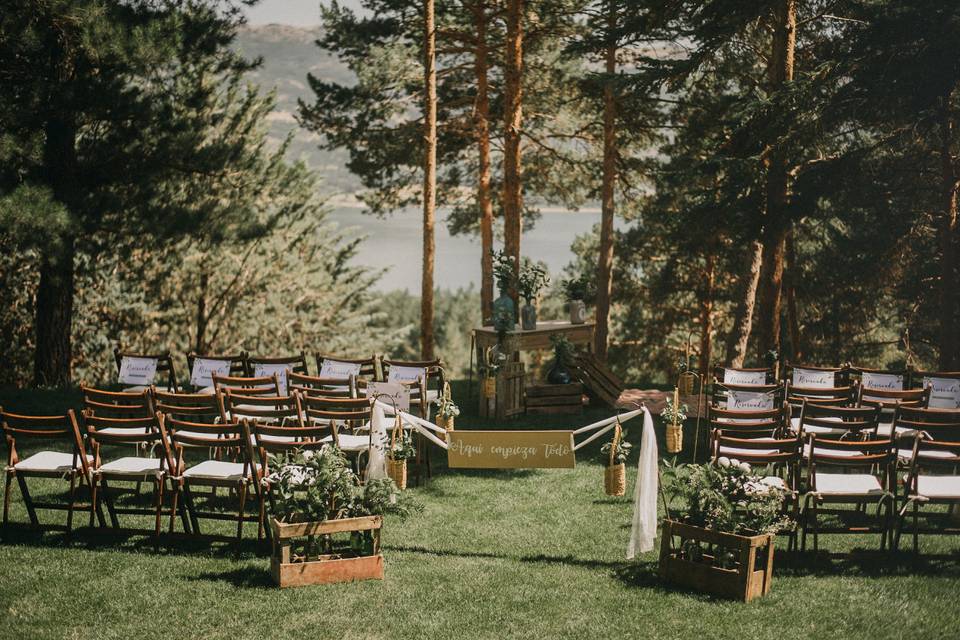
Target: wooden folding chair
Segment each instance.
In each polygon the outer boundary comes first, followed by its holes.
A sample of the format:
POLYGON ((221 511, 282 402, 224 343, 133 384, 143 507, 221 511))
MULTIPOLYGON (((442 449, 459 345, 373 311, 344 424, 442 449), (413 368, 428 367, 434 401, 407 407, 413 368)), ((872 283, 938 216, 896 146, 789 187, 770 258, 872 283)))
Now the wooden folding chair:
POLYGON ((217 395, 194 393, 173 393, 161 391, 154 388, 151 392, 155 411, 176 419, 191 422, 209 424, 217 423, 222 416, 223 409, 221 396, 217 395))
MULTIPOLYGON (((733 409, 739 409, 735 405, 738 399, 747 398, 763 398, 768 400, 769 408, 778 407, 783 404, 785 389, 783 384, 766 384, 758 385, 715 382, 712 386, 711 395, 711 404, 720 408, 733 409)), ((762 407, 756 408, 763 411, 762 407)))
POLYGON ((960 372, 944 372, 912 372, 911 382, 914 387, 931 387, 930 397, 928 403, 928 408, 955 410, 960 410, 960 372))
POLYGON ((956 524, 956 511, 960 504, 960 440, 960 433, 954 431, 954 441, 945 441, 933 439, 918 431, 914 436, 910 459, 910 469, 904 485, 904 500, 898 514, 897 525, 893 545, 894 549, 898 549, 906 513, 912 508, 912 532, 914 553, 918 553, 919 534, 960 535, 960 528, 956 524), (920 507, 935 504, 948 505, 948 512, 924 512, 925 527, 920 526, 920 507), (933 526, 939 520, 942 526, 933 526))
POLYGON ((875 406, 856 407, 825 405, 805 400, 802 404, 799 418, 791 420, 791 431, 798 434, 804 439, 813 433, 821 439, 828 438, 833 439, 860 440, 877 435, 880 415, 880 408, 875 406))
POLYGON ((247 357, 248 375, 256 377, 277 374, 279 379, 281 393, 288 394, 288 375, 293 372, 303 375, 309 375, 305 354, 302 350, 299 354, 290 356, 266 357, 247 357))
POLYGON ((272 424, 301 426, 303 420, 299 395, 248 395, 249 389, 237 390, 229 388, 222 391, 223 422, 234 422, 246 419, 272 424))
POLYGON ((96 508, 102 498, 107 508, 113 530, 142 533, 146 530, 120 527, 118 515, 153 515, 155 519, 154 536, 155 549, 159 547, 164 490, 168 475, 178 475, 175 467, 171 468, 162 428, 155 415, 148 418, 104 418, 85 410, 83 415, 88 439, 91 445, 94 459, 92 466, 93 481, 92 486, 93 503, 96 508), (150 509, 132 506, 124 507, 116 505, 114 492, 119 495, 122 491, 110 489, 109 481, 128 482, 152 482, 154 489, 154 508, 150 509), (104 445, 133 445, 144 455, 119 457, 104 463, 104 445))
POLYGON ((16 478, 31 525, 35 527, 41 527, 36 511, 40 509, 67 510, 66 526, 46 525, 45 528, 65 531, 68 537, 72 533, 73 515, 75 509, 89 507, 92 521, 94 512, 93 502, 88 505, 78 504, 76 499, 78 484, 89 483, 89 466, 94 459, 86 452, 74 412, 70 410, 66 415, 46 416, 27 416, 9 413, 0 409, 0 421, 8 452, 5 474, 3 517, 4 533, 7 528, 12 480, 16 478), (29 477, 58 478, 69 481, 69 504, 35 502, 31 496, 25 479, 29 477), (34 440, 60 445, 68 451, 42 450, 23 458, 18 448, 23 442, 34 440))
MULTIPOLYGON (((250 448, 244 441, 244 430, 241 424, 236 422, 214 424, 182 421, 160 413, 158 417, 166 436, 173 468, 182 469, 178 476, 171 477, 173 494, 170 512, 170 532, 174 531, 176 513, 181 492, 190 522, 190 529, 184 528, 187 533, 212 539, 224 539, 224 536, 204 535, 201 530, 199 520, 204 519, 233 521, 237 523, 236 542, 241 541, 244 521, 258 521, 258 516, 245 516, 245 509, 250 487, 257 496, 260 490, 259 466, 249 459, 250 448), (219 511, 202 511, 197 506, 193 490, 198 487, 217 488, 224 487, 236 491, 239 503, 236 513, 226 513, 219 511), (239 460, 230 462, 206 457, 200 461, 188 465, 185 455, 186 450, 213 450, 226 447, 240 451, 239 460)), ((262 538, 263 530, 262 525, 258 529, 258 538, 262 538)))
MULTIPOLYGON (((800 480, 801 442, 799 438, 794 437, 774 439, 770 438, 738 438, 716 433, 712 439, 712 452, 714 461, 721 457, 733 458, 740 462, 745 462, 754 467, 766 467, 764 483, 787 492, 787 499, 783 507, 783 513, 799 524, 800 520, 800 480)), ((789 549, 796 548, 797 527, 793 527, 789 533, 789 549)))
POLYGON ((904 406, 898 406, 895 410, 892 429, 898 448, 898 459, 903 463, 908 463, 912 460, 914 439, 918 434, 924 439, 949 442, 960 442, 960 410, 934 409, 904 406))
POLYGON ((275 396, 286 395, 281 393, 278 375, 274 374, 269 376, 252 377, 248 376, 241 377, 237 376, 224 376, 212 375, 215 392, 222 393, 228 390, 250 396, 275 396))
POLYGON ((344 398, 357 398, 357 381, 354 375, 344 379, 312 376, 290 372, 287 379, 289 393, 299 392, 303 396, 314 395, 344 398))
POLYGON ((893 441, 889 439, 852 441, 826 439, 810 433, 805 448, 808 452, 808 490, 804 497, 802 547, 805 551, 807 531, 813 529, 814 551, 818 550, 818 533, 881 533, 881 550, 885 549, 890 535, 896 494, 895 459, 893 441), (876 505, 875 524, 860 524, 822 528, 818 520, 819 514, 829 514, 841 519, 854 515, 861 519, 868 519, 867 510, 872 503, 876 505), (854 505, 856 509, 821 508, 821 504, 854 505), (833 471, 821 471, 824 466, 833 471), (836 473, 841 469, 846 473, 836 473))
POLYGON ((372 415, 372 400, 365 398, 357 399, 315 396, 301 396, 300 401, 304 414, 305 424, 327 426, 331 429, 330 437, 333 444, 343 452, 356 458, 358 474, 360 470, 360 461, 364 453, 368 455, 373 444, 371 423, 372 415))
MULTIPOLYGON (((730 437, 761 441, 775 441, 788 436, 787 419, 790 411, 784 404, 774 409, 766 410, 752 410, 746 411, 722 409, 714 406, 709 407, 709 418, 711 433, 711 450, 717 451, 715 445, 715 440, 720 437, 730 437)), ((731 456, 731 452, 724 451, 721 447, 717 455, 731 456)))
MULTIPOLYGON (((118 346, 114 351, 115 360, 118 372, 120 372, 123 359, 127 357, 153 359, 157 361, 156 374, 153 386, 156 386, 158 379, 162 381, 161 385, 168 391, 175 392, 178 388, 178 383, 171 354, 167 351, 155 354, 144 354, 122 351, 118 346)), ((123 389, 126 391, 138 391, 146 389, 146 386, 135 385, 123 389)))
POLYGON ((799 410, 800 406, 805 402, 833 406, 856 406, 857 388, 856 384, 828 388, 814 387, 801 387, 792 385, 788 380, 785 384, 785 396, 788 403, 792 408, 795 415, 799 410))
POLYGON ((425 361, 406 361, 383 359, 382 365, 385 381, 404 384, 410 386, 411 400, 411 409, 416 408, 424 419, 430 420, 432 403, 437 400, 442 392, 445 381, 445 377, 441 359, 425 361))

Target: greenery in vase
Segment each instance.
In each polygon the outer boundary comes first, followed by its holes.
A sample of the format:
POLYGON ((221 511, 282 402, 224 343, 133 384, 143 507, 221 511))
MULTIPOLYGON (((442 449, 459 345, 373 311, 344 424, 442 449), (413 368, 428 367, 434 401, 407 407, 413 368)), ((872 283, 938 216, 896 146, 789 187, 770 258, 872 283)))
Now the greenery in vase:
POLYGON ((370 480, 363 484, 341 451, 332 445, 316 451, 300 451, 288 456, 271 456, 270 463, 274 470, 268 477, 274 496, 273 514, 279 521, 289 523, 319 521, 341 518, 391 514, 405 516, 419 509, 418 505, 399 491, 391 479, 370 480))
MULTIPOLYGON (((625 440, 627 433, 624 429, 613 455, 613 464, 616 465, 625 463, 631 452, 632 448, 631 444, 625 440)), ((614 443, 613 440, 603 445, 600 450, 600 459, 604 465, 610 465, 610 452, 614 443)))
POLYGON ((401 428, 398 434, 395 443, 392 439, 388 444, 388 448, 385 455, 390 459, 396 461, 412 459, 416 453, 412 435, 408 430, 401 428))
POLYGON ((586 302, 591 295, 593 286, 593 281, 587 274, 582 274, 577 276, 562 280, 561 283, 567 302, 580 300, 586 302))
POLYGON ((561 334, 555 334, 550 336, 550 341, 554 351, 554 364, 566 367, 573 365, 575 351, 574 346, 566 336, 561 334))
POLYGON ((541 262, 535 263, 528 258, 523 258, 517 280, 517 291, 530 305, 542 289, 549 284, 549 278, 545 264, 541 262))
POLYGON ((755 474, 749 464, 721 456, 715 464, 693 465, 676 465, 672 470, 674 492, 686 503, 686 510, 679 518, 686 523, 720 532, 747 535, 774 533, 791 529, 796 525, 782 510, 788 494, 779 479, 755 474))
POLYGON ((685 403, 675 406, 672 399, 668 397, 664 408, 661 413, 661 417, 666 424, 680 424, 686 420, 687 416, 688 407, 685 403))
POLYGON ((437 410, 436 414, 438 418, 454 418, 460 415, 460 408, 453 402, 452 398, 442 395, 433 402, 437 406, 437 410))
POLYGON ((517 284, 517 275, 514 262, 511 257, 503 251, 491 251, 493 262, 493 273, 497 281, 497 286, 501 293, 506 293, 509 289, 517 284))

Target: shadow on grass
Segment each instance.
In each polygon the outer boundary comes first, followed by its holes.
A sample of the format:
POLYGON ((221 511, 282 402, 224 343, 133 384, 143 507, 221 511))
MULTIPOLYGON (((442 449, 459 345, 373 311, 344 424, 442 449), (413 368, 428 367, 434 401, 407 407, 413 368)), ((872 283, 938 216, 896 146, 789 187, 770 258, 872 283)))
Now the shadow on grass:
POLYGON ((384 550, 421 554, 444 558, 476 558, 510 560, 518 562, 538 564, 551 564, 577 566, 588 568, 599 568, 614 569, 619 567, 621 563, 575 557, 571 555, 557 556, 549 556, 544 554, 524 555, 513 555, 501 553, 453 550, 445 549, 433 549, 421 546, 384 545, 384 550))
POLYGON ((849 551, 833 552, 822 550, 816 552, 786 551, 777 550, 774 562, 774 575, 788 577, 823 576, 852 576, 877 578, 895 576, 927 576, 960 577, 960 551, 946 554, 915 554, 903 550, 893 553, 871 549, 854 549, 849 551))
POLYGON ((237 588, 271 590, 276 588, 269 570, 260 567, 248 566, 221 572, 205 572, 195 576, 188 576, 187 580, 193 582, 207 581, 226 582, 237 588))

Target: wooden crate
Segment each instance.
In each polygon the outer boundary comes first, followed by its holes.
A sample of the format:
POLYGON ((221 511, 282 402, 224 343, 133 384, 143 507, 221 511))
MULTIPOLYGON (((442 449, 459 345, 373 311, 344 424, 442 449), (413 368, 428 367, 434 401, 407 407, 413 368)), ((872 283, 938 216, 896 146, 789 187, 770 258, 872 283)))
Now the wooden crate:
POLYGON ((659 574, 661 579, 678 586, 727 598, 748 602, 769 592, 771 586, 774 549, 774 535, 743 536, 718 532, 665 519, 662 526, 659 574), (698 561, 685 556, 682 546, 687 539, 699 542, 702 550, 702 559, 698 561), (715 554, 731 550, 736 558, 733 568, 722 568, 714 565, 715 554), (674 545, 674 537, 680 540, 679 544, 674 545))
POLYGON ((496 377, 496 394, 494 398, 484 398, 482 394, 480 398, 479 415, 483 418, 493 418, 500 420, 512 418, 524 414, 525 385, 524 364, 520 362, 511 362, 502 366, 496 377))
POLYGON ((291 524, 280 523, 271 517, 272 545, 271 572, 276 583, 282 588, 308 585, 336 583, 372 579, 384 579, 383 556, 379 553, 382 516, 368 516, 363 517, 291 524), (323 555, 313 560, 299 561, 292 555, 292 544, 295 539, 310 536, 319 536, 341 533, 361 532, 373 531, 373 554, 365 556, 323 555))
POLYGON ((575 357, 572 369, 575 375, 584 385, 590 396, 609 406, 614 407, 624 389, 624 384, 605 364, 598 360, 593 353, 580 353, 575 357))
POLYGON ((571 383, 569 384, 556 384, 530 385, 526 387, 526 414, 531 415, 564 414, 582 414, 583 402, 583 385, 579 383, 571 383))

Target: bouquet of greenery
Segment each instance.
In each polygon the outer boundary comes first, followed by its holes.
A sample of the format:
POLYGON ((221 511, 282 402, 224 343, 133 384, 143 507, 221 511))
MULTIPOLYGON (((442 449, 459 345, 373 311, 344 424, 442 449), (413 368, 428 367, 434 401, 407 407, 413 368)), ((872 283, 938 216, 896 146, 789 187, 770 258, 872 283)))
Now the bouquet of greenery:
POLYGON ((517 275, 513 259, 503 251, 491 251, 491 255, 493 260, 493 273, 497 281, 498 287, 501 292, 505 292, 515 285, 517 280, 517 275))
POLYGON ((611 458, 610 452, 616 441, 617 443, 613 453, 613 464, 624 464, 631 452, 632 445, 624 439, 627 434, 626 430, 622 430, 619 442, 615 439, 603 445, 600 450, 600 461, 605 465, 609 465, 611 458))
POLYGON ((682 519, 686 523, 721 532, 745 535, 776 533, 793 528, 794 522, 784 514, 783 507, 788 494, 778 478, 755 475, 748 464, 720 456, 715 464, 693 465, 678 465, 673 469, 675 493, 685 501, 687 509, 682 519))
POLYGON ((460 408, 453 402, 452 398, 442 393, 434 402, 437 407, 436 417, 441 418, 454 418, 460 415, 460 408))
POLYGON ((517 280, 517 291, 530 305, 539 293, 549 282, 546 266, 543 262, 534 263, 528 258, 523 258, 519 274, 517 280))
POLYGON ((416 453, 412 435, 410 431, 400 427, 394 438, 392 438, 385 454, 387 458, 395 461, 408 460, 414 457, 416 453))
POLYGON ((577 276, 562 280, 561 285, 568 301, 579 300, 586 301, 590 295, 593 282, 590 277, 585 274, 582 274, 577 276))
POLYGON ((677 405, 673 403, 672 399, 668 397, 664 408, 661 413, 661 417, 667 425, 676 424, 682 424, 687 418, 688 407, 685 403, 677 405))

